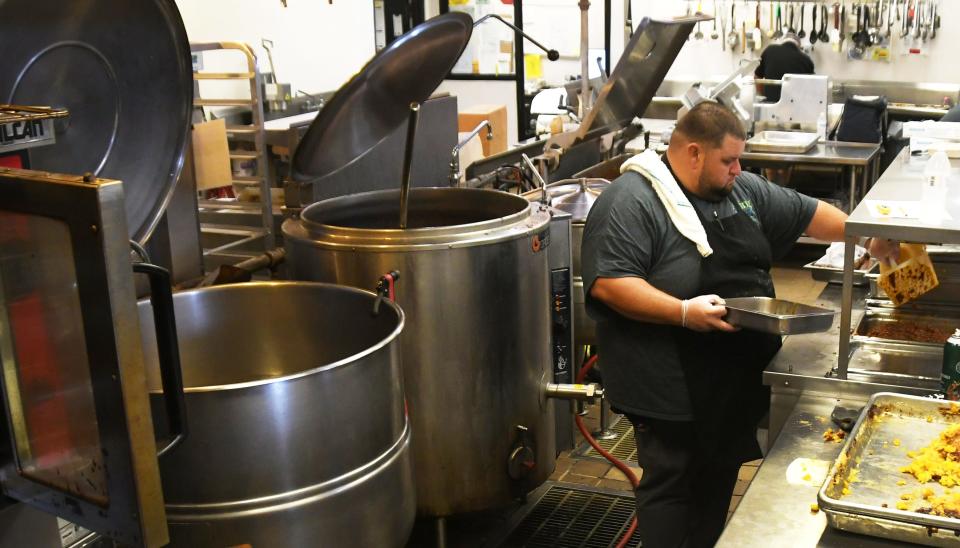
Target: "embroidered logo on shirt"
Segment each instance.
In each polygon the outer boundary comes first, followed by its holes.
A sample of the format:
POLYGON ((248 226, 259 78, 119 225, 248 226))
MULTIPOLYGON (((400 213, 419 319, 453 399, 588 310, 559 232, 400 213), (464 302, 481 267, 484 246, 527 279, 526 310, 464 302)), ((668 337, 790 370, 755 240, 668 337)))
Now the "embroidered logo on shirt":
POLYGON ((751 200, 747 199, 738 201, 739 208, 749 217, 755 222, 756 222, 759 226, 760 222, 751 200))

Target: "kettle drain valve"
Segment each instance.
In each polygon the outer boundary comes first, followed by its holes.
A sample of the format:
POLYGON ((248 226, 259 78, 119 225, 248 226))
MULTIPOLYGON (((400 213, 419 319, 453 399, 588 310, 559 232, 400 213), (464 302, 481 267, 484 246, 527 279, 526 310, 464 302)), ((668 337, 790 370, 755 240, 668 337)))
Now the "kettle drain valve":
POLYGON ((603 399, 604 389, 595 383, 587 384, 546 383, 546 394, 548 397, 562 399, 584 401, 591 404, 598 398, 603 399))

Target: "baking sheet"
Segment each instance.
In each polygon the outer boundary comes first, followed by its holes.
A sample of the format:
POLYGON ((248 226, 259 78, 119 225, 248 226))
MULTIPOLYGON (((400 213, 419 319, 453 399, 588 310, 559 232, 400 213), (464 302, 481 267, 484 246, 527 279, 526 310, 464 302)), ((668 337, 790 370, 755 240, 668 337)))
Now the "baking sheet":
POLYGON ((878 393, 873 396, 865 407, 818 494, 818 500, 831 526, 848 531, 930 545, 960 545, 960 519, 931 515, 915 511, 926 506, 921 496, 908 501, 908 510, 896 509, 902 494, 917 493, 926 487, 932 489, 938 497, 947 490, 936 483, 920 483, 911 475, 898 471, 912 461, 907 451, 917 451, 933 442, 946 427, 960 422, 960 415, 943 413, 941 409, 949 409, 950 401, 891 393, 878 393))
POLYGON ((763 152, 771 152, 802 153, 806 152, 815 146, 819 138, 816 133, 768 130, 760 132, 746 142, 747 147, 750 151, 763 152))

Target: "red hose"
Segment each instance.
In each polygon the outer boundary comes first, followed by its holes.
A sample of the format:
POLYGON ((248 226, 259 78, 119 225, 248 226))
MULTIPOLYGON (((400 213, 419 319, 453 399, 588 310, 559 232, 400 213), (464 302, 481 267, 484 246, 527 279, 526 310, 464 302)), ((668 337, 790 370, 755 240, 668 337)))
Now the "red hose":
MULTIPOLYGON (((600 446, 596 440, 592 437, 584 424, 582 419, 579 415, 575 415, 575 422, 581 434, 594 449, 624 474, 635 490, 639 483, 639 479, 628 466, 600 446)), ((629 527, 615 548, 624 548, 630 540, 637 527, 637 519, 635 514, 629 527)), ((599 356, 594 355, 587 360, 581 368, 575 381, 582 384, 588 371, 594 366, 599 356)))

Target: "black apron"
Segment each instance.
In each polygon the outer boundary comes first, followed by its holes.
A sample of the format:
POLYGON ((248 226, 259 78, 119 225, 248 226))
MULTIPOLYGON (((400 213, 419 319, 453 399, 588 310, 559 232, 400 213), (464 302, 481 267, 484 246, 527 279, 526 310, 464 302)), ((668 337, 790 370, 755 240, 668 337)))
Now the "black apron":
MULTIPOLYGON (((678 330, 678 344, 695 421, 705 452, 738 462, 745 462, 762 457, 756 437, 756 426, 769 409, 769 389, 762 384, 762 372, 782 345, 781 336, 745 330, 733 333, 719 332, 698 333, 687 329, 678 330)), ((730 199, 736 214, 719 220, 707 218, 695 207, 714 253, 701 261, 699 295, 716 294, 723 298, 758 296, 774 297, 774 290, 769 271, 772 261, 770 245, 759 225, 742 210, 735 199, 730 199)))

